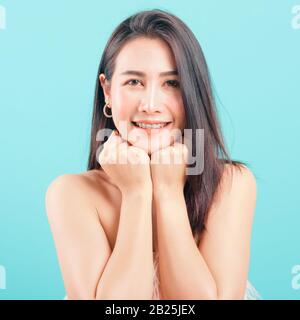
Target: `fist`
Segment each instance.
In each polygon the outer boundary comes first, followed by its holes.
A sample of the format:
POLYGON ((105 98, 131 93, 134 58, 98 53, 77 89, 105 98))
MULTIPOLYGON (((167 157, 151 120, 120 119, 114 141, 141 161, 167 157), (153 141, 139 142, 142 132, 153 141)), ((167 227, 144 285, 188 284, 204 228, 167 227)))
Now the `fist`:
POLYGON ((127 141, 123 139, 114 131, 105 143, 103 148, 99 156, 98 160, 102 168, 110 177, 116 186, 123 192, 138 190, 138 189, 151 186, 150 158, 146 152, 139 148, 129 145, 127 141))
POLYGON ((160 191, 162 192, 167 190, 170 188, 174 188, 179 190, 183 190, 187 178, 186 171, 186 167, 188 159, 188 149, 186 145, 178 142, 174 142, 174 144, 165 148, 158 150, 151 154, 151 159, 150 163, 151 173, 152 182, 154 191, 160 191))

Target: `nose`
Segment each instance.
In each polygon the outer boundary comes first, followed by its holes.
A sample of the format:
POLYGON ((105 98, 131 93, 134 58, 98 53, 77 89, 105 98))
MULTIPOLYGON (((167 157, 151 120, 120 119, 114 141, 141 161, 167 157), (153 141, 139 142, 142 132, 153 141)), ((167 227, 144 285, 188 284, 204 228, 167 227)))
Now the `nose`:
POLYGON ((141 100, 141 103, 139 107, 139 112, 145 112, 149 113, 162 112, 163 109, 162 102, 160 95, 159 89, 154 84, 146 88, 148 89, 144 91, 144 95, 141 100))

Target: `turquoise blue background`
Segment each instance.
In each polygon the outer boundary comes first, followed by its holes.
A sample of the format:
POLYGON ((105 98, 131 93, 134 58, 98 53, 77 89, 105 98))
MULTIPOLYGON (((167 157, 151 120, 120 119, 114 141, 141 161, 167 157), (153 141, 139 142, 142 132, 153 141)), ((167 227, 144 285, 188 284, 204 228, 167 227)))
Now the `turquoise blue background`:
POLYGON ((300 89, 300 29, 292 29, 292 7, 300 2, 284 0, 278 1, 265 0, 239 1, 110 1, 34 1, 0 0, 0 4, 6 8, 6 29, 0 31, 0 139, 1 143, 0 172, 0 264, 6 269, 6 289, 0 289, 0 299, 62 299, 65 293, 52 237, 45 212, 44 196, 49 183, 60 174, 85 172, 89 148, 89 135, 95 82, 99 60, 107 40, 113 30, 123 19, 139 10, 157 8, 169 10, 188 24, 197 37, 205 53, 218 98, 218 105, 227 144, 233 157, 247 162, 257 179, 258 194, 251 247, 250 280, 265 299, 300 299, 300 291, 292 288, 292 267, 300 264, 300 220, 299 189, 300 171, 299 167, 300 89))

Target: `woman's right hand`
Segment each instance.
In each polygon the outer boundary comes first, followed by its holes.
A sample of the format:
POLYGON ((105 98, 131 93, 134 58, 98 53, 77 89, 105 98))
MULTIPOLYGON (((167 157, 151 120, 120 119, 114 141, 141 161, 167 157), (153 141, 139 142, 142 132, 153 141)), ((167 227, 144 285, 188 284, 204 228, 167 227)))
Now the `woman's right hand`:
POLYGON ((135 191, 143 191, 145 188, 152 189, 152 185, 150 165, 150 158, 146 151, 131 145, 118 134, 116 130, 114 130, 105 143, 102 150, 99 155, 98 160, 102 168, 120 190, 123 193, 135 191))

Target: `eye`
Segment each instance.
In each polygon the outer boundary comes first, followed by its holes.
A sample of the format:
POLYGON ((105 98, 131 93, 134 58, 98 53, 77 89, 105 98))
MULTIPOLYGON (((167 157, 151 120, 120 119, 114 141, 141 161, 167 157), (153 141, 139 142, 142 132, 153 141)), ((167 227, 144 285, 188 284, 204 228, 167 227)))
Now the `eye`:
MULTIPOLYGON (((167 83, 172 87, 176 88, 180 86, 179 81, 175 80, 169 80, 165 82, 167 83)), ((139 80, 135 79, 131 79, 125 83, 131 85, 135 86, 136 83, 136 82, 140 82, 139 80), (131 84, 131 83, 135 83, 135 84, 131 84)))
POLYGON ((170 80, 166 82, 171 83, 171 86, 176 88, 179 87, 179 82, 176 80, 170 80))
POLYGON ((139 83, 139 80, 135 79, 131 79, 125 84, 130 84, 131 82, 138 81, 139 83))

